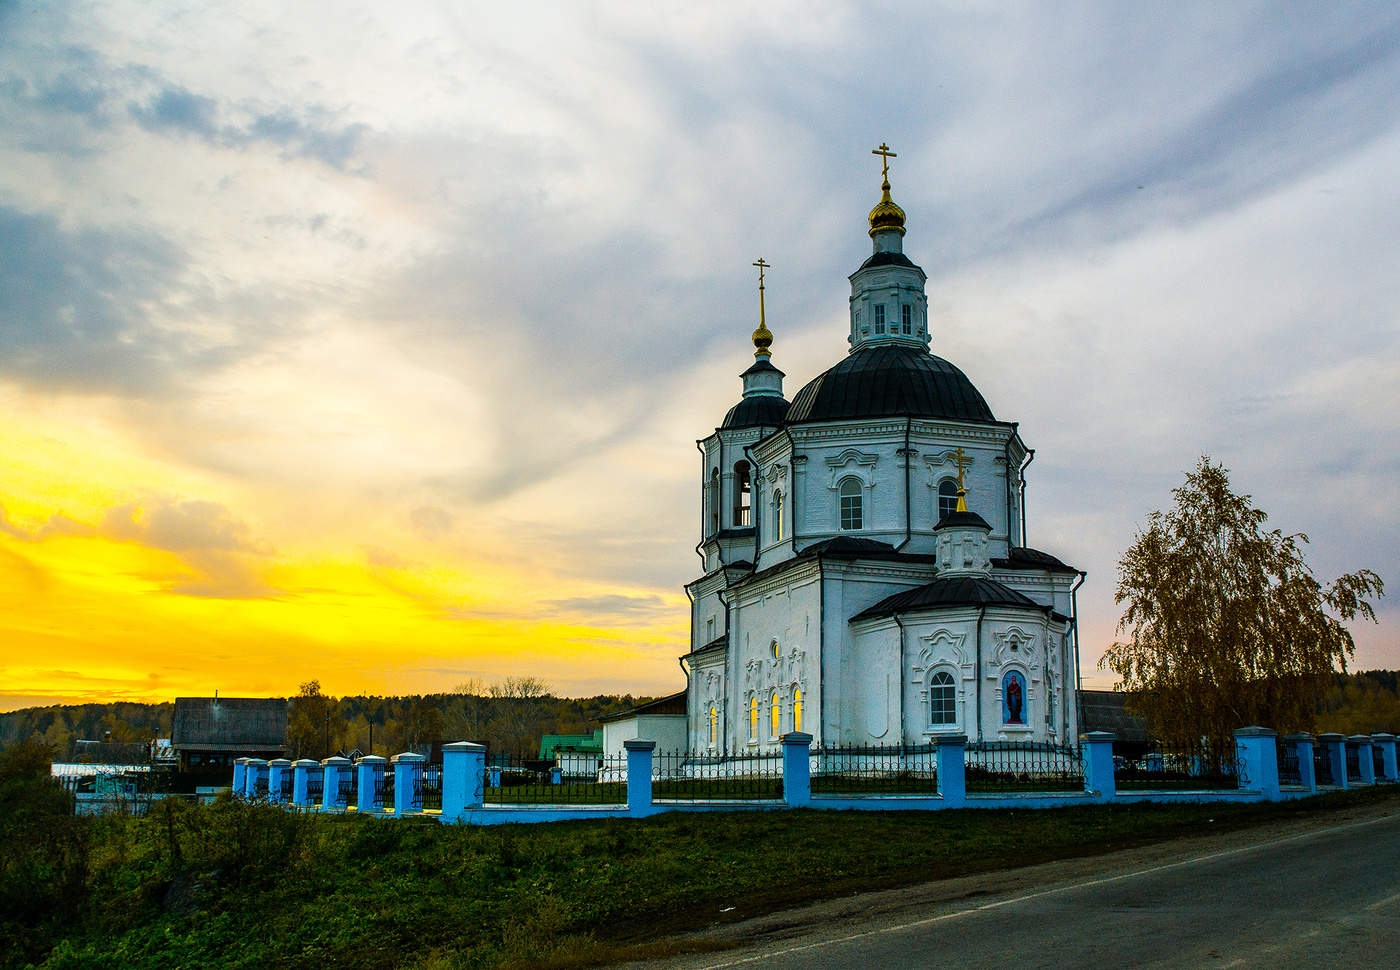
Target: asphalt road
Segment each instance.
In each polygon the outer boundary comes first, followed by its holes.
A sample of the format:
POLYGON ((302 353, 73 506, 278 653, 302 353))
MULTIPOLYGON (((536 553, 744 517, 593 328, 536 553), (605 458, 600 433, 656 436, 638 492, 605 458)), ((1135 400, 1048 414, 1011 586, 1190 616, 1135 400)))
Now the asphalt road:
POLYGON ((1383 812, 1323 821, 1325 827, 1273 828, 1108 857, 960 880, 924 891, 884 893, 757 921, 741 937, 708 941, 740 947, 636 966, 693 970, 728 968, 986 968, 1253 967, 1339 970, 1400 966, 1400 816, 1383 812))

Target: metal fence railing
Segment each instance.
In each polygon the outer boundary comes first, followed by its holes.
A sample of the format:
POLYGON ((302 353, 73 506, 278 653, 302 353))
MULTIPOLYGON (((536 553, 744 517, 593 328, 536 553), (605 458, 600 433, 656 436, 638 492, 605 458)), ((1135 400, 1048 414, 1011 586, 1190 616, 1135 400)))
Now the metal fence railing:
POLYGON ((1360 754, 1360 745, 1348 740, 1345 744, 1345 768, 1348 783, 1356 783, 1361 781, 1360 754))
POLYGON ((1315 743, 1313 749, 1314 772, 1315 784, 1319 786, 1335 786, 1339 783, 1334 776, 1333 767, 1333 760, 1328 746, 1321 744, 1315 743))
POLYGON ((1382 781, 1384 778, 1384 753, 1380 743, 1374 743, 1371 748, 1372 754, 1373 776, 1376 781, 1382 781))
POLYGON ((1284 737, 1277 737, 1276 747, 1278 762, 1279 782, 1281 787, 1301 787, 1303 783, 1297 741, 1284 737))
POLYGON ((386 810, 394 808, 395 792, 395 774, 391 767, 390 769, 378 774, 375 779, 374 789, 377 802, 382 809, 386 810))
POLYGON ((1214 752, 1204 745, 1187 749, 1174 749, 1154 743, 1141 758, 1115 765, 1116 787, 1121 790, 1148 789, 1233 789, 1239 787, 1239 766, 1234 752, 1214 752))
POLYGON ((566 771, 554 761, 506 755, 491 755, 484 770, 484 801, 489 804, 573 804, 606 805, 626 804, 626 757, 597 758, 595 768, 589 773, 580 770, 578 757, 572 757, 570 770, 566 771))
POLYGON ((340 772, 338 779, 338 803, 346 807, 357 805, 358 799, 358 772, 352 769, 340 772))
POLYGON ((847 745, 825 745, 813 748, 811 754, 811 791, 816 794, 937 794, 937 745, 895 745, 873 746, 847 745))
POLYGON ((443 768, 442 764, 425 764, 421 779, 421 808, 426 811, 440 811, 442 807, 442 784, 443 768))
POLYGON ((1003 793, 1059 791, 1081 791, 1085 788, 1081 749, 1076 746, 1031 742, 983 742, 968 745, 965 755, 965 782, 968 793, 1003 793))
POLYGON ((313 770, 308 773, 307 780, 307 796, 312 805, 320 805, 323 799, 324 785, 324 775, 322 770, 313 770))
POLYGON ((653 797, 660 799, 774 799, 783 797, 783 759, 780 751, 748 751, 737 753, 715 751, 711 752, 671 752, 655 754, 653 761, 653 797))

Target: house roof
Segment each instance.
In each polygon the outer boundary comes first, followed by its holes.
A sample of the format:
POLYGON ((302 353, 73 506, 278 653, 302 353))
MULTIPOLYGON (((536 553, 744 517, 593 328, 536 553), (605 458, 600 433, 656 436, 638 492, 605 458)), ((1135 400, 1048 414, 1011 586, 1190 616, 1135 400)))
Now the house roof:
POLYGON ((176 698, 171 741, 176 750, 191 751, 264 751, 279 750, 283 747, 287 726, 288 702, 285 698, 185 698, 176 698))
POLYGON ((552 759, 557 752, 571 752, 583 754, 602 754, 602 734, 600 729, 588 734, 546 734, 542 736, 538 756, 543 760, 552 759))
POLYGON ((683 690, 676 693, 635 707, 629 710, 609 715, 599 718, 600 722, 610 722, 620 720, 639 715, 661 715, 686 714, 687 691, 683 690))
POLYGON ((1079 691, 1081 729, 1085 732, 1106 731, 1116 735, 1116 740, 1133 743, 1145 743, 1150 740, 1146 720, 1128 712, 1126 706, 1131 696, 1121 691, 1086 690, 1079 691))

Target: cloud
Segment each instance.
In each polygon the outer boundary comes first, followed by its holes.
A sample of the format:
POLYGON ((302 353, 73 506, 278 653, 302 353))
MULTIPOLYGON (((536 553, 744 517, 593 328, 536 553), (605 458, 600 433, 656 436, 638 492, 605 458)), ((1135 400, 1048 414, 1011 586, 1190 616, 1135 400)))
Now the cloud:
POLYGON ((129 101, 128 113, 144 130, 159 134, 176 134, 196 137, 215 147, 243 149, 264 144, 278 147, 285 158, 306 158, 345 172, 356 157, 361 137, 369 130, 363 123, 341 124, 336 113, 325 105, 309 104, 293 108, 284 106, 269 109, 248 101, 225 103, 167 82, 158 82, 157 90, 141 101, 129 101))
POLYGON ((449 512, 439 506, 421 506, 410 512, 410 521, 413 527, 420 535, 430 538, 451 530, 454 523, 454 518, 449 512))
POLYGON ((262 580, 254 571, 254 559, 269 552, 254 541, 246 524, 234 518, 226 507, 212 502, 193 500, 189 501, 130 503, 110 509, 104 518, 102 532, 111 537, 174 553, 200 574, 197 578, 172 584, 169 591, 181 595, 227 599, 262 599, 278 597, 282 593, 262 580))
POLYGON ((197 364, 202 354, 186 336, 170 332, 153 321, 148 308, 164 299, 185 267, 176 247, 152 235, 135 231, 67 230, 50 214, 25 212, 0 204, 0 275, 0 373, 28 384, 84 392, 148 393, 168 386, 172 367, 197 364))

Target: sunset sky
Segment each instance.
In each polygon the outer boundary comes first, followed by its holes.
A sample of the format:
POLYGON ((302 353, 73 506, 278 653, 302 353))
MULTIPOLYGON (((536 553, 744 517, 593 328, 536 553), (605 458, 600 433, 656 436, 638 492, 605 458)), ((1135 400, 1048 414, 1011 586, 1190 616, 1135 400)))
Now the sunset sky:
POLYGON ((870 252, 864 217, 879 195, 878 143, 891 145, 893 195, 909 215, 905 251, 927 271, 933 351, 959 365, 1037 453, 1028 473, 1029 543, 1090 572, 1079 598, 1087 682, 1112 683, 1094 664, 1115 633, 1115 560, 1204 452, 1286 532, 1305 531, 1319 579, 1367 566, 1392 586, 1376 626, 1356 624, 1357 668, 1400 667, 1400 12, 1394 4, 866 3, 195 3, 0 3, 0 706, 199 695, 286 695, 314 677, 332 694, 422 692, 530 673, 564 694, 677 691, 689 620, 682 584, 698 574, 700 460, 695 447, 738 398, 758 309, 753 260, 767 259, 767 317, 788 397, 845 353, 847 277, 870 252))

